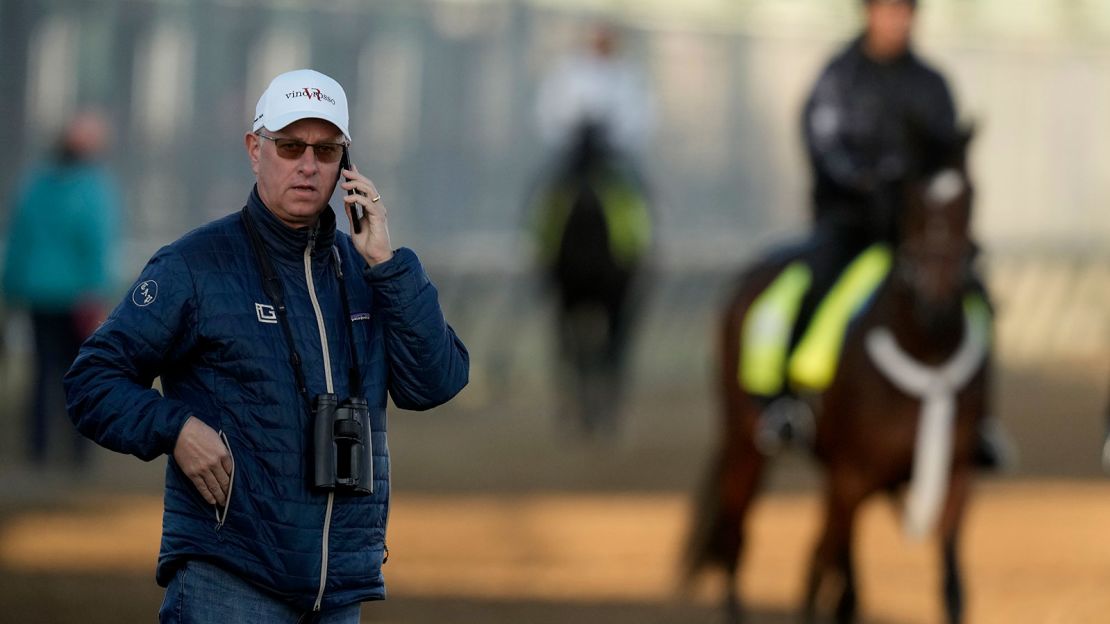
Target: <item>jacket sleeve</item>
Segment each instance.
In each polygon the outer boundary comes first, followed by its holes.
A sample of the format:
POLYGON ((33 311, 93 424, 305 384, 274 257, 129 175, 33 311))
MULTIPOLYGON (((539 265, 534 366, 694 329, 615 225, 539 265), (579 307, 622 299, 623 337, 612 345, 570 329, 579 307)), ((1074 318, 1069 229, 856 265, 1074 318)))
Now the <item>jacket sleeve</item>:
POLYGON ((853 153, 846 143, 848 103, 845 97, 842 72, 834 62, 823 72, 806 103, 803 115, 803 131, 807 149, 812 165, 819 173, 828 177, 841 187, 864 193, 871 191, 872 175, 853 153))
POLYGON ((388 389, 395 404, 403 409, 422 410, 438 406, 453 397, 468 383, 469 356, 465 347, 444 319, 438 300, 437 290, 428 278, 415 253, 406 248, 396 250, 393 259, 373 267, 366 266, 363 272, 374 293, 375 306, 382 319, 389 378, 388 389))
POLYGON ((147 461, 172 452, 180 429, 191 413, 189 406, 180 401, 164 398, 150 386, 165 369, 186 356, 196 343, 196 310, 195 291, 190 273, 180 255, 167 246, 151 259, 131 289, 105 322, 82 346, 76 359, 63 379, 69 414, 80 432, 108 449, 137 456, 147 461))
POLYGON ((912 100, 915 105, 912 109, 913 121, 925 130, 928 137, 945 145, 953 143, 959 135, 956 108, 950 88, 944 77, 931 68, 927 68, 916 89, 918 96, 912 100))

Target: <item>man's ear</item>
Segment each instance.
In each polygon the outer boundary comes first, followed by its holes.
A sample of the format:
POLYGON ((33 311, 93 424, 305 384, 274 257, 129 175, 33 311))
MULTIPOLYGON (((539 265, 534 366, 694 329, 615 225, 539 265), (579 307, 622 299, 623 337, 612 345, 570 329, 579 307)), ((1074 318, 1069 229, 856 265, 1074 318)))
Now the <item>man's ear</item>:
POLYGON ((244 136, 245 145, 251 165, 252 172, 257 176, 260 156, 261 142, 258 136, 253 133, 249 132, 244 136))

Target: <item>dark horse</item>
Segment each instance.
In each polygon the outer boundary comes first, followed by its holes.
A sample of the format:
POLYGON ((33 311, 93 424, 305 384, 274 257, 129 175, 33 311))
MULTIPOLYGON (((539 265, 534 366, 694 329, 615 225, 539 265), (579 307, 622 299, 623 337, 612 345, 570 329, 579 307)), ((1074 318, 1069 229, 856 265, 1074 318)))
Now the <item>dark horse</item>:
MULTIPOLYGON (((812 556, 804 600, 803 621, 812 622, 832 614, 837 622, 856 621, 857 595, 852 548, 856 514, 864 500, 876 493, 896 494, 909 483, 906 505, 908 529, 919 534, 936 529, 941 542, 944 602, 949 623, 962 621, 963 593, 957 549, 958 531, 968 495, 976 429, 987 409, 989 365, 984 324, 975 325, 965 307, 965 298, 975 290, 969 275, 974 248, 969 236, 971 189, 964 162, 968 137, 939 151, 906 183, 901 242, 893 251, 892 269, 846 333, 837 372, 830 386, 812 401, 817 420, 813 443, 816 457, 824 468, 824 525, 812 556)), ((722 445, 697 504, 687 552, 688 579, 706 567, 722 568, 728 581, 725 604, 730 621, 739 621, 742 615, 735 585, 747 514, 760 483, 766 460, 754 440, 761 404, 738 384, 743 318, 750 305, 787 263, 780 257, 746 270, 725 311, 721 339, 720 391, 724 409, 722 445)))
POLYGON ((631 327, 639 299, 637 289, 651 235, 651 223, 645 187, 630 163, 608 147, 601 128, 587 123, 540 195, 538 236, 545 282, 553 291, 556 302, 556 337, 562 388, 569 390, 561 402, 561 412, 569 412, 587 435, 615 433, 622 397, 631 327))

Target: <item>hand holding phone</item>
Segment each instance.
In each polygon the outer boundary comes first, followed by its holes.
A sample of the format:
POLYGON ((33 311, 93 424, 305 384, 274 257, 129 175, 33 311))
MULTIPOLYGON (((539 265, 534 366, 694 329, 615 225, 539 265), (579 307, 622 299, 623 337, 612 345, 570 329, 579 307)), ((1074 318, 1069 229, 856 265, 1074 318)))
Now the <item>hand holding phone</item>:
POLYGON ((344 148, 340 166, 348 172, 346 179, 343 183, 348 190, 348 194, 344 199, 344 203, 350 205, 352 239, 358 251, 371 267, 390 259, 393 255, 386 219, 387 212, 381 196, 373 182, 354 169, 351 163, 348 150, 344 148), (366 218, 366 223, 361 222, 366 218))

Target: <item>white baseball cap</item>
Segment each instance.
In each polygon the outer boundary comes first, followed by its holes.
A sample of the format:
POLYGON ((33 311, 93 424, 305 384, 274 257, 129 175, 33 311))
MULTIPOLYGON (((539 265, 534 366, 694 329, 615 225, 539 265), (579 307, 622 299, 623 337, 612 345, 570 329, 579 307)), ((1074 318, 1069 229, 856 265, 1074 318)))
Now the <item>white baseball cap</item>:
POLYGON ((300 69, 281 74, 274 78, 258 100, 252 131, 257 131, 263 127, 272 131, 277 131, 300 119, 315 118, 326 120, 338 127, 348 142, 352 140, 347 126, 349 118, 347 100, 344 90, 335 80, 319 72, 309 69, 300 69))

